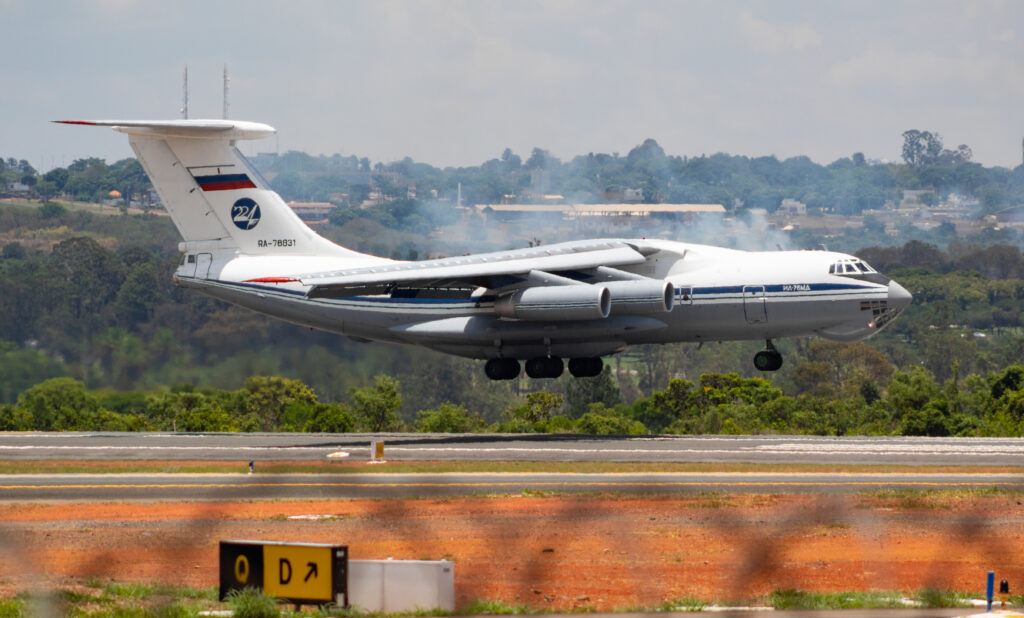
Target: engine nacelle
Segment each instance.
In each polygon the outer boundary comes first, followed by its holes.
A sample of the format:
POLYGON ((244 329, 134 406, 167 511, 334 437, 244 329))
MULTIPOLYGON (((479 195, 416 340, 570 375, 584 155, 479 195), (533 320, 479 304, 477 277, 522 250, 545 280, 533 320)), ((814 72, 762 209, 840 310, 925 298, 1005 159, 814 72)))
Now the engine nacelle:
POLYGON ((581 285, 538 286, 521 289, 494 302, 495 311, 502 317, 526 320, 549 320, 556 321, 602 319, 608 317, 611 305, 611 298, 608 288, 603 285, 581 285))
POLYGON ((669 281, 659 280, 629 280, 607 282, 602 284, 609 289, 611 297, 611 315, 646 315, 657 313, 669 312, 674 308, 675 293, 673 285, 669 281))

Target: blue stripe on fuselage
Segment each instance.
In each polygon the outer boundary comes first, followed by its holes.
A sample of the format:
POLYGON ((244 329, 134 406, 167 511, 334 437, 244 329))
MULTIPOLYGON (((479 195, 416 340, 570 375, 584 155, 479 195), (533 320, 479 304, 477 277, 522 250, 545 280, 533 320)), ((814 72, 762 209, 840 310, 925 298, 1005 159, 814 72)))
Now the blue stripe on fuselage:
MULTIPOLYGON (((852 284, 832 283, 801 283, 799 284, 775 284, 763 286, 766 293, 789 293, 847 290, 885 290, 878 286, 868 286, 852 284)), ((694 295, 741 294, 746 289, 763 287, 758 284, 749 284, 747 285, 723 286, 680 288, 675 289, 676 295, 688 292, 694 295)))
MULTIPOLYGON (((787 297, 800 298, 807 292, 821 292, 847 290, 854 290, 884 292, 886 288, 879 286, 833 283, 815 283, 810 284, 792 284, 764 285, 766 294, 770 293, 775 297, 787 297)), ((388 296, 357 296, 333 299, 318 299, 323 300, 381 303, 390 303, 408 305, 439 305, 443 304, 452 305, 462 304, 475 307, 482 303, 492 303, 495 298, 489 295, 470 300, 460 299, 415 298, 396 298, 388 296)), ((685 288, 675 288, 675 294, 679 295, 689 292, 692 296, 703 295, 742 294, 745 288, 759 287, 739 285, 685 288)), ((306 292, 250 283, 192 278, 196 281, 205 281, 221 285, 241 287, 264 292, 281 293, 304 298, 306 292)))

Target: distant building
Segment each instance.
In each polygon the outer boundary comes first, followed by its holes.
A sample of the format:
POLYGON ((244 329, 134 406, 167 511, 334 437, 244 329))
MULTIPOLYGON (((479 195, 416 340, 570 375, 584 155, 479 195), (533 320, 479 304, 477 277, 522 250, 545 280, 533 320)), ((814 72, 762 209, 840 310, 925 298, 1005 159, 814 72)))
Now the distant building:
POLYGON ((806 204, 790 198, 785 198, 781 203, 777 210, 777 213, 792 216, 805 216, 807 212, 807 208, 806 204))
MULTIPOLYGON (((522 192, 521 197, 530 204, 565 204, 566 199, 562 194, 539 193, 527 190, 522 192)), ((507 197, 513 198, 516 196, 503 196, 502 202, 505 203, 507 197)), ((514 203, 510 201, 509 203, 514 203)))
POLYGON ((1024 223, 1024 206, 1019 205, 1001 210, 994 213, 995 221, 1001 223, 1024 223))
POLYGON ((31 187, 20 182, 15 182, 7 184, 4 188, 3 195, 5 197, 27 197, 31 191, 31 187))
POLYGON ((924 207, 927 205, 922 199, 925 195, 934 194, 934 190, 929 189, 923 190, 904 190, 903 193, 902 199, 899 204, 898 208, 903 209, 914 209, 924 207))
POLYGON ((287 205, 305 222, 313 224, 327 222, 330 213, 336 206, 332 203, 327 202, 305 203, 298 203, 292 202, 287 205))
POLYGON ((607 203, 639 203, 644 201, 642 189, 631 189, 627 188, 622 190, 611 190, 602 192, 602 199, 607 203))

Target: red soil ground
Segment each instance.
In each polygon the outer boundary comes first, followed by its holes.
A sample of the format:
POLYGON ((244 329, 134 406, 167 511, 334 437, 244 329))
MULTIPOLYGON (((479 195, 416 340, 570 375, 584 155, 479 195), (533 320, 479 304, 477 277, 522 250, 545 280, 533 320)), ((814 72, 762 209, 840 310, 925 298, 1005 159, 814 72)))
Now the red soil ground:
POLYGON ((655 605, 681 597, 721 600, 749 599, 782 588, 815 591, 952 589, 981 591, 988 569, 1011 581, 1014 593, 1024 585, 1024 508, 1014 495, 950 495, 922 500, 852 496, 838 498, 799 495, 674 497, 670 498, 533 496, 392 500, 62 504, 0 504, 0 593, 64 586, 92 578, 202 586, 216 585, 218 540, 241 539, 348 544, 352 559, 447 559, 455 562, 457 605, 481 598, 541 608, 590 606, 605 609, 655 605), (330 515, 324 520, 289 520, 291 515, 330 515))

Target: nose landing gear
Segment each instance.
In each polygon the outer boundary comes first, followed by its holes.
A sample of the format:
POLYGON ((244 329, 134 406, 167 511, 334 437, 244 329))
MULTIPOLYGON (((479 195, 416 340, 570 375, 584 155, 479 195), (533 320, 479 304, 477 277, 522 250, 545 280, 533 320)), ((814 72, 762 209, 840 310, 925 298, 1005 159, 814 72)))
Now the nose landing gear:
POLYGON ((782 356, 776 349, 770 340, 766 340, 766 345, 767 349, 759 352, 755 355, 753 361, 756 368, 760 371, 776 371, 782 366, 783 362, 782 356))

